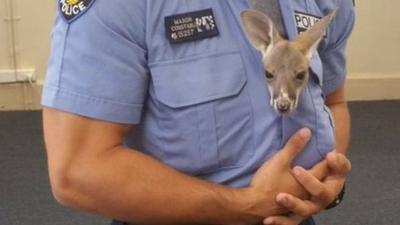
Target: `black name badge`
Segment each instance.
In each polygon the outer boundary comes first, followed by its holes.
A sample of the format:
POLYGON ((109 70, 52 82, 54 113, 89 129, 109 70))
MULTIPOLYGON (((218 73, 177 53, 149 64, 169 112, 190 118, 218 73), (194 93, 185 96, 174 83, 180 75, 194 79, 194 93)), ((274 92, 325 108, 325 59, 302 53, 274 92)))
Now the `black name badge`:
POLYGON ((301 33, 309 29, 315 24, 322 19, 321 18, 321 17, 301 12, 295 11, 295 20, 298 33, 301 33))
POLYGON ((219 32, 212 8, 208 9, 169 16, 165 17, 165 21, 166 35, 168 40, 173 44, 178 43, 193 41, 214 37, 219 35, 219 32))

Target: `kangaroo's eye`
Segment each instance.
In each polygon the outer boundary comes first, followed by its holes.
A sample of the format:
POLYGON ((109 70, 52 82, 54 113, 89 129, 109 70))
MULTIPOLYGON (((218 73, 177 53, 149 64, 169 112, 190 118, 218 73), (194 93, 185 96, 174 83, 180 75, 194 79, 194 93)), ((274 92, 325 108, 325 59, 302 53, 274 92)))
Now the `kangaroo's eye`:
POLYGON ((268 80, 270 80, 274 79, 274 75, 270 73, 267 71, 265 71, 265 75, 268 80))
POLYGON ((306 77, 306 72, 301 72, 296 75, 296 79, 300 81, 304 81, 306 77))

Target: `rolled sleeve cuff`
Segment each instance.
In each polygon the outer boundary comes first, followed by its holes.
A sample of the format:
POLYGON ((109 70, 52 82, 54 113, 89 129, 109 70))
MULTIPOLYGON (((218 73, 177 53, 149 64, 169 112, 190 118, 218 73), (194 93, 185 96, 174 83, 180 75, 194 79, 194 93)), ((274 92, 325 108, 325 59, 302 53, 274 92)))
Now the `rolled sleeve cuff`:
POLYGON ((344 75, 342 76, 337 76, 336 78, 328 80, 325 80, 323 86, 323 91, 326 96, 332 93, 337 90, 337 89, 343 85, 346 79, 346 76, 344 75))
POLYGON ((137 104, 130 104, 87 96, 71 92, 70 91, 50 86, 44 86, 41 103, 42 105, 50 108, 54 108, 58 110, 100 120, 124 124, 136 124, 140 123, 143 105, 137 104))

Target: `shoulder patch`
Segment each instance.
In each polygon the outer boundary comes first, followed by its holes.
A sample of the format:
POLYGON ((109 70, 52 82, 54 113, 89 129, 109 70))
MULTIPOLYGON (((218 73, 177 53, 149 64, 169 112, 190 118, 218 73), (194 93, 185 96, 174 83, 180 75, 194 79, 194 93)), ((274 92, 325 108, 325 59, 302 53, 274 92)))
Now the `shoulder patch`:
POLYGON ((59 0, 59 4, 58 5, 60 14, 61 14, 64 19, 67 23, 71 23, 72 22, 87 11, 95 1, 96 0, 59 0))
POLYGON ((295 21, 298 33, 301 33, 309 29, 320 20, 321 20, 322 17, 303 12, 295 11, 295 21))

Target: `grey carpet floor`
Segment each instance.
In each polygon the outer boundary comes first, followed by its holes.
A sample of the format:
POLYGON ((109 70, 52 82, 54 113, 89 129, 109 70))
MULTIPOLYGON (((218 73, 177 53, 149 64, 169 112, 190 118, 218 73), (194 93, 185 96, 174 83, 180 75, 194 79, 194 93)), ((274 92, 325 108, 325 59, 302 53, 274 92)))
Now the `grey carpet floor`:
MULTIPOLYGON (((353 163, 353 170, 348 182, 345 200, 340 207, 323 213, 317 217, 318 225, 400 225, 400 203, 400 141, 400 101, 386 101, 382 102, 359 102, 350 104, 353 120, 351 149, 349 155, 353 163)), ((46 158, 42 139, 41 116, 40 112, 0 112, 0 225, 108 225, 110 220, 98 216, 65 208, 57 204, 51 195, 47 173, 46 158)))

